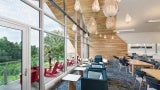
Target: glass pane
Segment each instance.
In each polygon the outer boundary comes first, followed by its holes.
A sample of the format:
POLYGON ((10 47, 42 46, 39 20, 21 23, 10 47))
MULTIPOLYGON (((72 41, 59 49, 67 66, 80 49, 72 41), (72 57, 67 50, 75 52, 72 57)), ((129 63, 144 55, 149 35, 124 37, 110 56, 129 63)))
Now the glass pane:
POLYGON ((50 80, 51 80, 57 76, 58 76, 63 73, 64 69, 64 37, 58 36, 53 34, 45 33, 44 36, 44 57, 45 55, 44 60, 44 66, 45 68, 44 75, 46 79, 45 78, 45 83, 46 83, 50 80))
POLYGON ((2 16, 13 19, 20 22, 30 25, 37 27, 39 27, 39 11, 38 11, 34 9, 28 5, 27 5, 21 1, 19 0, 0 0, 0 16, 2 16))
POLYGON ((76 59, 75 56, 76 58, 75 53, 75 41, 73 40, 67 39, 67 69, 68 69, 73 66, 76 65, 76 59))
POLYGON ((21 76, 22 57, 22 40, 21 38, 22 32, 18 30, 5 27, 0 26, 0 90, 11 90, 15 89, 17 90, 21 90, 21 85, 20 83, 22 79, 20 78, 21 76))
MULTIPOLYGON (((61 12, 50 3, 49 0, 46 0, 46 3, 44 3, 44 11, 48 14, 54 17, 59 21, 62 23, 64 23, 64 14, 61 12)), ((62 1, 64 0, 60 0, 58 1, 62 1)))
POLYGON ((75 38, 75 32, 77 31, 77 27, 74 23, 73 25, 73 21, 72 23, 71 20, 67 18, 66 21, 67 19, 67 37, 74 40, 75 38))
POLYGON ((49 6, 47 5, 49 4, 44 3, 44 12, 52 16, 56 19, 56 18, 54 14, 51 10, 49 6))
POLYGON ((47 31, 51 31, 49 32, 54 33, 60 35, 64 35, 64 26, 63 26, 50 18, 46 16, 44 16, 44 29, 47 31))
POLYGON ((26 0, 33 4, 37 7, 39 7, 39 0, 26 0))
POLYGON ((32 88, 30 89, 34 90, 38 90, 39 88, 39 31, 37 31, 33 29, 31 29, 31 86, 32 88))

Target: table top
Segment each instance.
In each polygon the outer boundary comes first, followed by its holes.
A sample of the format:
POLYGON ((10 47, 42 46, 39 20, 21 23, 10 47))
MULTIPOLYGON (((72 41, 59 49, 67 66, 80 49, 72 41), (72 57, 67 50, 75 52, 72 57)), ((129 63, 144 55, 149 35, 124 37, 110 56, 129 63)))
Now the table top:
POLYGON ((86 70, 86 67, 77 67, 73 70, 77 70, 84 71, 86 70))
POLYGON ((145 72, 149 75, 156 78, 156 79, 160 80, 160 70, 156 69, 141 69, 141 71, 145 72))
POLYGON ((145 62, 139 60, 129 59, 129 63, 135 65, 142 65, 153 66, 152 64, 145 62))
POLYGON ((68 74, 62 78, 62 80, 75 81, 77 81, 81 76, 82 75, 69 74, 68 74))

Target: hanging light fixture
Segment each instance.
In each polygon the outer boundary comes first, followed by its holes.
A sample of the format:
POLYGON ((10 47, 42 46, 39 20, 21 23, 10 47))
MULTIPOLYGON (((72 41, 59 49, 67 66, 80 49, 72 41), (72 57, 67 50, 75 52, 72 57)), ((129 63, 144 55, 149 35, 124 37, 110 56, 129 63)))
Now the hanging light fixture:
POLYGON ((97 35, 98 34, 97 30, 95 34, 97 35))
POLYGON ((75 31, 77 30, 77 26, 74 24, 73 23, 72 30, 75 31))
POLYGON ((111 39, 114 39, 114 36, 112 34, 111 39))
POLYGON ((106 37, 108 36, 104 35, 104 39, 108 38, 106 37))
POLYGON ((104 0, 103 12, 106 17, 116 16, 115 15, 117 14, 118 10, 118 1, 116 0, 104 0))
POLYGON ((100 10, 100 8, 98 0, 94 0, 93 4, 92 5, 92 11, 95 12, 99 12, 100 10))
POLYGON ((120 1, 122 0, 117 0, 118 3, 122 2, 120 1))
POLYGON ((95 17, 91 17, 87 25, 87 26, 89 33, 94 34, 95 34, 97 30, 97 26, 96 21, 94 18, 95 17))
POLYGON ((108 29, 112 29, 114 27, 115 23, 115 18, 113 17, 108 17, 106 20, 106 28, 108 29))
POLYGON ((125 18, 125 22, 128 23, 130 23, 132 19, 131 16, 127 13, 125 18))
POLYGON ((84 35, 85 38, 88 38, 88 34, 86 32, 84 35))
POLYGON ((79 1, 80 0, 76 0, 75 3, 74 7, 75 11, 80 11, 81 7, 79 1))

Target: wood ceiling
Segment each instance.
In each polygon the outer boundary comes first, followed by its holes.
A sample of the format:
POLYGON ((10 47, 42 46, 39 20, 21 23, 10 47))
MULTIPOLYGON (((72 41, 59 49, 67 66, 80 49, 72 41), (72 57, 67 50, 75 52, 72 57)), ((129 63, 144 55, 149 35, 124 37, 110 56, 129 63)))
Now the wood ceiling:
MULTIPOLYGON (((77 15, 77 19, 75 19, 75 15, 74 6, 75 1, 73 0, 67 0, 66 5, 66 13, 73 19, 79 23, 80 19, 82 19, 81 15, 81 13, 84 19, 84 23, 86 26, 89 20, 92 16, 94 17, 97 23, 97 28, 98 34, 90 34, 89 41, 90 48, 89 49, 89 57, 93 57, 98 54, 100 54, 104 57, 106 58, 110 58, 114 55, 121 56, 127 53, 127 44, 116 35, 113 31, 116 27, 116 23, 114 27, 114 28, 110 30, 106 28, 105 23, 107 18, 104 15, 102 11, 103 1, 104 0, 99 0, 99 2, 101 9, 99 12, 92 12, 91 8, 94 0, 79 0, 81 5, 82 13, 78 12, 77 15), (114 38, 115 39, 111 39, 112 35, 114 38), (103 36, 101 37, 100 38, 100 33, 103 36), (104 38, 104 35, 106 35, 106 38, 104 38)), ((46 0, 46 2, 49 7, 59 21, 64 22, 64 17, 61 12, 60 12, 54 7, 51 4, 48 0, 46 0)), ((63 0, 54 0, 63 10, 64 6, 63 0)), ((67 25, 68 29, 72 29, 71 28, 73 24, 68 18, 67 23, 67 25)), ((74 33, 71 30, 67 30, 67 32, 69 35, 69 36, 73 38, 74 37, 74 33)), ((80 43, 78 43, 78 53, 80 56, 80 43)), ((80 40, 80 38, 78 35, 78 39, 80 40)), ((115 20, 116 20, 116 15, 115 18, 114 16, 115 20)), ((79 32, 78 34, 80 35, 79 32)))

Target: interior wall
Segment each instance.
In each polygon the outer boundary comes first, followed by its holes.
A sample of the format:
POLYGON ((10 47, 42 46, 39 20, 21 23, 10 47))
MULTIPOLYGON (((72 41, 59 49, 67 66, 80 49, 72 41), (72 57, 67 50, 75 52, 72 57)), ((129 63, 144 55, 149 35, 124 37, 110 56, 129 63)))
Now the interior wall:
POLYGON ((111 36, 106 37, 108 38, 101 37, 98 35, 96 35, 90 38, 90 40, 89 45, 90 43, 89 52, 89 57, 92 58, 90 57, 94 58, 95 55, 102 55, 103 57, 109 59, 107 58, 112 58, 114 54, 115 55, 121 57, 125 54, 126 54, 128 50, 127 49, 127 43, 126 43, 116 35, 114 35, 114 39, 111 38, 111 36))

